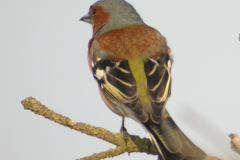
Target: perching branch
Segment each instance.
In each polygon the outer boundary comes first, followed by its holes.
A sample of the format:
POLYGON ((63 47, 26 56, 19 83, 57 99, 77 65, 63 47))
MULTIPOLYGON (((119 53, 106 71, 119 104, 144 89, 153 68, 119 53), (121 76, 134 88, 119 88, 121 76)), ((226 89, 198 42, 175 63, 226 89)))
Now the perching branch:
POLYGON ((127 136, 127 146, 122 134, 123 133, 115 133, 115 134, 103 128, 99 127, 95 127, 84 123, 80 123, 73 121, 67 117, 61 115, 49 109, 43 105, 38 101, 32 97, 28 97, 30 98, 27 98, 21 102, 25 109, 29 110, 50 120, 60 124, 71 129, 73 129, 79 131, 88 135, 96 137, 113 144, 117 146, 117 148, 115 149, 110 149, 107 151, 96 154, 94 154, 91 156, 78 159, 79 160, 89 160, 102 159, 115 156, 120 155, 126 152, 130 153, 135 152, 143 152, 148 154, 157 155, 157 154, 156 150, 152 147, 149 148, 149 145, 151 145, 151 143, 148 138, 144 138, 142 139, 138 136, 131 135, 127 136))
MULTIPOLYGON (((104 152, 99 153, 91 155, 91 156, 78 159, 79 160, 91 160, 102 159, 110 157, 114 157, 122 154, 126 152, 130 154, 130 153, 135 152, 142 152, 153 155, 157 155, 157 153, 153 146, 151 146, 150 140, 146 138, 142 139, 138 136, 131 135, 127 136, 127 145, 123 137, 122 133, 113 133, 103 128, 99 127, 95 127, 84 123, 80 123, 73 121, 67 117, 60 115, 49 109, 43 105, 38 101, 32 97, 28 97, 30 98, 27 98, 21 102, 24 107, 24 109, 29 110, 50 120, 60 124, 71 129, 73 129, 79 131, 88 135, 96 137, 113 144, 117 146, 117 148, 115 149, 110 149, 104 152)), ((208 156, 203 160, 221 160, 215 157, 208 156)))

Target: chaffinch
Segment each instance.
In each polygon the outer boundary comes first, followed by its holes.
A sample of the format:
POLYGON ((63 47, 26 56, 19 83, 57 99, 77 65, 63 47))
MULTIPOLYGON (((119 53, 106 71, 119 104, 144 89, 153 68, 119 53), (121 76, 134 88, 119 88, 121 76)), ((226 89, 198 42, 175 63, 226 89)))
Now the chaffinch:
POLYGON ((90 8, 88 13, 79 20, 92 24, 93 28, 93 35, 89 42, 88 58, 89 66, 92 71, 93 75, 99 86, 100 94, 106 105, 115 113, 120 116, 131 118, 142 125, 146 129, 151 141, 157 150, 160 160, 181 160, 185 159, 192 160, 203 160, 207 155, 200 149, 193 144, 181 131, 165 109, 166 103, 171 93, 171 66, 173 62, 170 53, 170 49, 165 38, 155 29, 145 24, 132 5, 123 0, 100 0, 93 4, 90 8))

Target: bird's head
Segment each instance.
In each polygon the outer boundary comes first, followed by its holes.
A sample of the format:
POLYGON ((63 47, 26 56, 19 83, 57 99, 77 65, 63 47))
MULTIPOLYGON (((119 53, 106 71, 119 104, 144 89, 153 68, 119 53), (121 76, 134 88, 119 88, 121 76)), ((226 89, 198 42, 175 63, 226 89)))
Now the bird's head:
POLYGON ((81 17, 80 21, 83 21, 89 23, 93 25, 93 34, 94 36, 98 36, 108 31, 116 29, 121 28, 127 27, 135 25, 140 25, 144 24, 144 23, 139 15, 133 7, 133 6, 124 0, 100 0, 91 5, 88 13, 82 17, 81 17))

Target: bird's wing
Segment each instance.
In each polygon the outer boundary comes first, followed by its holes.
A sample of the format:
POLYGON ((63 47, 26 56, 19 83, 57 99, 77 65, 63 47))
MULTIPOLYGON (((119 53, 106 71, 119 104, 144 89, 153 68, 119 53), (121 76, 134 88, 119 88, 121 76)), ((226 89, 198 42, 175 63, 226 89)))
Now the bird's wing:
POLYGON ((103 98, 107 102, 110 109, 117 113, 121 115, 127 116, 132 118, 143 123, 147 122, 149 115, 154 123, 159 123, 164 109, 165 103, 170 93, 171 78, 170 71, 170 57, 167 53, 166 55, 162 55, 155 59, 150 58, 140 59, 142 62, 140 66, 131 60, 117 61, 104 59, 100 59, 93 65, 92 69, 93 75, 97 82, 98 82, 100 91, 103 98), (118 113, 120 111, 121 112, 121 108, 123 113, 118 113))
POLYGON ((141 104, 138 93, 137 89, 136 82, 129 67, 128 62, 127 60, 123 61, 101 60, 100 59, 92 69, 93 75, 99 85, 99 89, 103 98, 104 99, 106 104, 111 104, 109 105, 108 105, 111 110, 120 115, 130 117, 141 122, 146 122, 149 116, 145 113, 144 108, 141 104))
POLYGON ((150 98, 151 103, 151 107, 152 109, 150 114, 151 118, 151 119, 154 123, 159 124, 162 118, 165 109, 165 105, 167 100, 171 93, 171 65, 172 61, 170 55, 168 54, 163 54, 161 55, 155 59, 149 58, 148 60, 145 64, 145 71, 147 79, 147 84, 148 94, 150 98))

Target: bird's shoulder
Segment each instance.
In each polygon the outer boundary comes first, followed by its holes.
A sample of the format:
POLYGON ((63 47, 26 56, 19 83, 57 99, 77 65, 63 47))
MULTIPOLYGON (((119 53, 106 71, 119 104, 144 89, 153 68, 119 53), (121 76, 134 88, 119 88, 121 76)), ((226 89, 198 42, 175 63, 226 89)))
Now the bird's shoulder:
POLYGON ((105 33, 90 40, 90 44, 89 49, 90 53, 94 53, 104 57, 104 58, 109 57, 116 60, 125 60, 137 57, 153 57, 151 58, 157 57, 162 54, 168 53, 169 49, 167 45, 166 39, 155 29, 149 26, 145 25, 136 25, 127 27, 111 30, 105 33), (107 52, 107 56, 106 55, 107 52))

